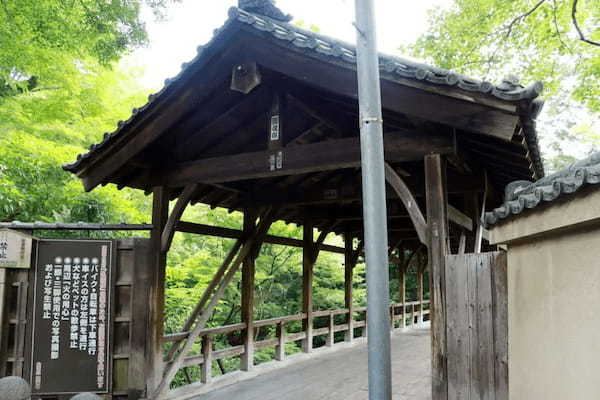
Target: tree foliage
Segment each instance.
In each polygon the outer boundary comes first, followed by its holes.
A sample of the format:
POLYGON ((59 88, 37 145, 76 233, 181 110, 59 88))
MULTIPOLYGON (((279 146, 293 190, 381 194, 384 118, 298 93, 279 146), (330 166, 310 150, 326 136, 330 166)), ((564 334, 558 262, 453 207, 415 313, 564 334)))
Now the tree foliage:
POLYGON ((541 80, 545 83, 548 97, 562 90, 570 91, 577 101, 587 105, 591 110, 600 111, 600 3, 596 0, 520 0, 508 1, 486 0, 454 0, 451 8, 431 10, 429 31, 419 38, 409 49, 413 55, 433 61, 442 67, 495 80, 501 79, 506 74, 524 75, 529 79, 541 80))
POLYGON ((169 0, 108 0, 0 0, 0 97, 30 90, 76 87, 78 83, 72 79, 85 73, 88 67, 87 62, 91 60, 104 66, 109 66, 118 60, 131 49, 146 44, 147 36, 144 25, 140 18, 140 6, 145 3, 160 14, 169 0))
POLYGON ((62 170, 61 165, 72 161, 92 143, 99 142, 102 132, 113 130, 117 121, 128 116, 132 107, 143 102, 144 91, 137 87, 132 74, 97 66, 94 70, 90 69, 78 79, 78 84, 69 90, 62 88, 21 93, 20 95, 0 98, 0 146, 2 153, 0 160, 0 221, 20 220, 25 221, 65 221, 113 222, 128 221, 133 222, 147 220, 147 215, 144 211, 145 199, 142 194, 131 191, 118 191, 112 187, 103 188, 92 193, 84 193, 78 179, 62 170))

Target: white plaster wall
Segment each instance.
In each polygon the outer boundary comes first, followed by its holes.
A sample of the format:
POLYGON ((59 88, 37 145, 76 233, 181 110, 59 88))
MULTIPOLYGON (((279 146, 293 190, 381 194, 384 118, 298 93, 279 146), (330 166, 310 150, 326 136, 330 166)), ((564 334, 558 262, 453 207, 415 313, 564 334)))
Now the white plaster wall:
POLYGON ((543 237, 529 242, 509 245, 508 258, 509 359, 509 391, 511 400, 600 400, 600 227, 592 228, 587 227, 586 231, 566 232, 543 237))

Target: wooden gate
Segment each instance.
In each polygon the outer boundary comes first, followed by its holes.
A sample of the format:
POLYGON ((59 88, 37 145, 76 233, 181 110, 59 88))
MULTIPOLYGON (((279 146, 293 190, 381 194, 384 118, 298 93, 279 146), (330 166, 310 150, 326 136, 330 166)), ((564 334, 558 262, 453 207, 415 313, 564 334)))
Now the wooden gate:
POLYGON ((508 343, 507 310, 507 260, 505 252, 491 252, 480 254, 446 255, 447 357, 448 379, 448 400, 508 400, 508 343))
MULTIPOLYGON (((112 378, 109 383, 109 395, 113 398, 138 398, 144 394, 146 383, 143 371, 145 352, 148 310, 149 284, 149 239, 132 239, 114 240, 117 251, 116 262, 113 266, 111 288, 113 295, 112 325, 110 331, 111 340, 110 359, 112 363, 112 378)), ((6 269, 1 276, 4 286, 4 296, 0 302, 3 306, 0 315, 3 315, 0 333, 0 377, 12 375, 21 376, 29 381, 31 377, 32 333, 33 296, 34 268, 27 270, 6 269)), ((69 398, 73 395, 33 396, 33 398, 69 398)), ((35 266, 37 260, 33 259, 31 264, 35 266)))

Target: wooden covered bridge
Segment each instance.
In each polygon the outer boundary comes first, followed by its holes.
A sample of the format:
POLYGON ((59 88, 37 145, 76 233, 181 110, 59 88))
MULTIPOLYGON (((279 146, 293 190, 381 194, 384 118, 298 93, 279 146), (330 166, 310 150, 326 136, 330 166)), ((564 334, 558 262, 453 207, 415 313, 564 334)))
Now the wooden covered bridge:
MULTIPOLYGON (((232 8, 227 22, 183 69, 128 120, 65 169, 80 176, 87 191, 108 184, 139 189, 154 196, 150 244, 134 241, 135 271, 131 276, 129 319, 123 320, 128 349, 118 373, 125 375, 114 395, 128 394, 130 398, 189 398, 207 391, 211 384, 211 360, 240 355, 243 372, 254 369, 254 349, 274 346, 277 360, 285 359, 285 342, 302 341, 304 353, 313 352, 313 336, 323 336, 333 346, 335 332, 345 332, 345 342, 365 329, 364 310, 352 302, 352 269, 360 256, 363 230, 355 47, 287 23, 288 18, 270 10, 232 8), (177 231, 234 238, 236 242, 179 334, 164 335, 163 321, 166 254, 177 231), (301 314, 264 321, 253 321, 254 258, 263 242, 303 247, 303 293, 301 314), (346 304, 342 310, 314 311, 312 301, 313 267, 320 250, 345 254, 346 304), (229 283, 240 268, 243 285, 241 322, 232 326, 206 329, 205 325, 229 283), (187 205, 201 203, 244 213, 244 228, 240 231, 179 220, 187 205), (303 240, 269 236, 270 224, 279 220, 303 226, 303 240), (242 332, 243 345, 214 351, 210 337, 234 331, 242 332), (194 365, 203 366, 200 381, 174 389, 170 386, 175 375, 194 365), (264 326, 276 327, 276 337, 254 343, 254 332, 264 326), (332 232, 345 238, 345 249, 323 244, 326 235, 332 232), (285 330, 289 321, 302 321, 302 331, 292 333, 285 330), (201 340, 202 353, 189 352, 201 340), (177 202, 169 211, 169 201, 177 202)), ((389 306, 394 327, 420 323, 431 313, 431 332, 433 399, 448 399, 448 370, 446 352, 445 254, 478 251, 485 231, 480 224, 482 209, 502 204, 504 186, 515 180, 535 180, 543 175, 534 122, 541 107, 539 83, 525 88, 512 78, 496 85, 407 60, 381 55, 380 63, 383 104, 390 255, 393 262, 400 262, 401 249, 427 245, 432 307, 423 298, 423 271, 419 271, 419 298, 389 306)), ((337 368, 346 368, 342 358, 337 368)))

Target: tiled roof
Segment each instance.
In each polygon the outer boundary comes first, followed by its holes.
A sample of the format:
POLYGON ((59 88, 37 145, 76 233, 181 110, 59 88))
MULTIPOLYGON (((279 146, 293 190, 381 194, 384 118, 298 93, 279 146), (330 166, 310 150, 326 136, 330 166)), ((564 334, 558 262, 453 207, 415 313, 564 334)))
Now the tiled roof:
MULTIPOLYGON (((189 66, 200 59, 204 51, 218 41, 223 33, 235 23, 240 23, 262 32, 268 32, 275 39, 288 42, 300 50, 346 63, 350 66, 356 65, 356 46, 306 30, 293 25, 235 8, 230 8, 228 21, 217 31, 209 43, 199 47, 197 55, 191 62, 183 64, 180 72, 175 78, 165 80, 165 86, 158 92, 149 96, 148 103, 138 109, 134 109, 130 118, 126 121, 119 121, 117 130, 112 133, 106 133, 102 142, 91 146, 89 152, 79 155, 74 163, 62 166, 65 170, 76 173, 82 168, 85 161, 115 138, 122 134, 130 123, 142 114, 177 81, 183 76, 189 66)), ((406 78, 434 85, 459 88, 474 93, 479 93, 502 100, 515 102, 526 100, 531 101, 530 117, 524 127, 530 152, 538 174, 543 174, 543 168, 537 145, 534 120, 542 103, 536 100, 543 88, 542 82, 538 82, 526 87, 519 84, 516 78, 508 78, 498 85, 464 76, 453 72, 402 58, 381 54, 380 59, 380 68, 382 72, 401 78, 406 78)))
POLYGON ((485 219, 486 225, 492 225, 511 216, 522 214, 525 210, 535 208, 541 205, 567 196, 578 191, 587 185, 596 185, 600 183, 600 153, 596 153, 589 157, 573 164, 561 171, 541 179, 534 183, 523 181, 517 181, 508 185, 505 192, 505 203, 491 212, 486 213, 485 219))

